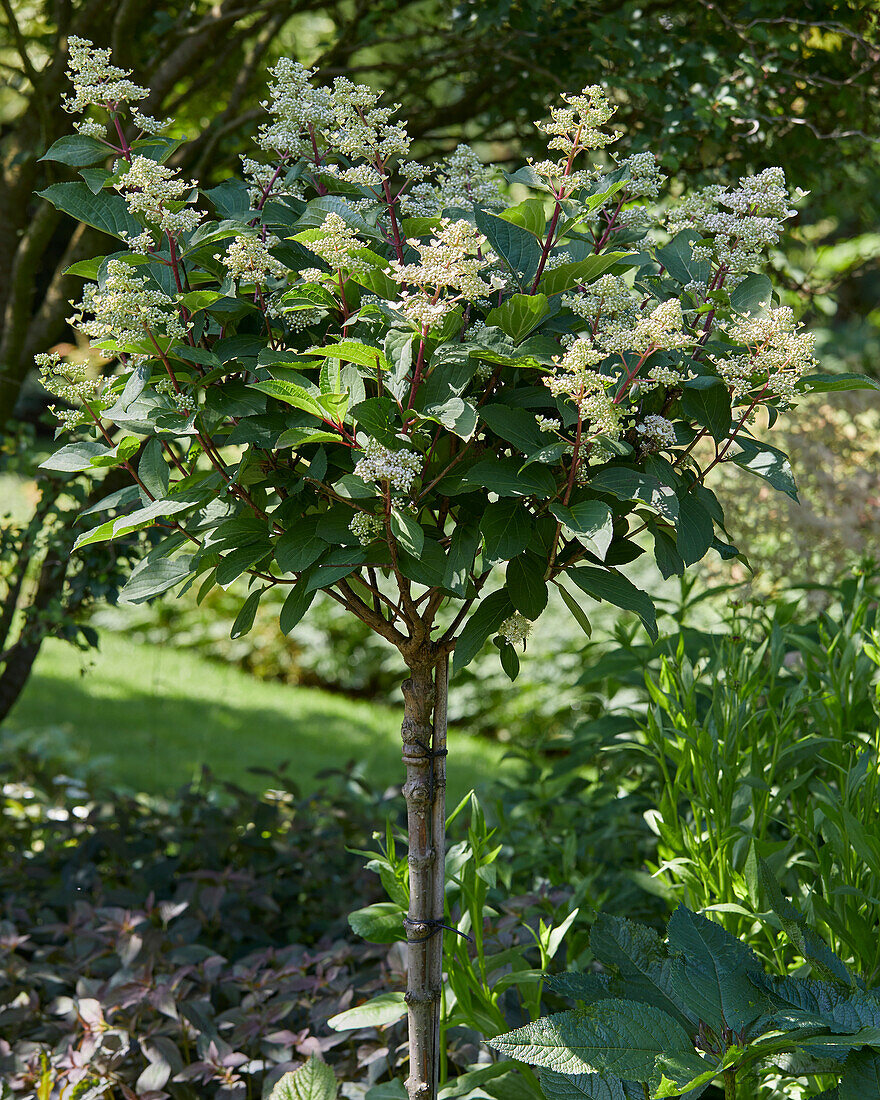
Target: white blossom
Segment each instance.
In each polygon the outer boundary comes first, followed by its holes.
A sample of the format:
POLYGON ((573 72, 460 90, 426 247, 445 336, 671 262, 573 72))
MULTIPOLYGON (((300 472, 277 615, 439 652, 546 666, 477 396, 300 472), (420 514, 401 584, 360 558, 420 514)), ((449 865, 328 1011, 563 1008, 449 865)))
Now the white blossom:
POLYGON ((393 490, 403 493, 408 493, 421 470, 421 458, 417 453, 404 449, 392 451, 371 437, 365 445, 363 457, 355 465, 354 474, 363 480, 378 483, 388 482, 393 490))
POLYGON ((110 107, 114 109, 121 104, 142 100, 148 96, 149 90, 133 83, 130 79, 131 73, 110 63, 111 50, 96 47, 91 41, 71 34, 68 38, 68 75, 74 87, 73 95, 62 98, 63 109, 70 113, 80 113, 90 106, 110 107))
POLYGON ((641 435, 646 450, 656 450, 673 447, 677 441, 673 423, 661 415, 651 414, 645 417, 644 421, 636 426, 636 431, 641 435))
POLYGON ((256 234, 250 235, 240 234, 230 243, 223 257, 216 256, 227 270, 231 278, 249 283, 262 284, 271 276, 278 278, 285 276, 287 271, 284 265, 270 255, 269 248, 279 243, 277 238, 269 236, 265 242, 256 234))
POLYGON ((122 194, 131 213, 142 218, 162 232, 172 236, 194 229, 202 219, 202 213, 186 203, 193 201, 187 197, 197 187, 194 182, 180 179, 175 170, 142 155, 134 155, 129 163, 117 161, 114 171, 122 176, 114 185, 115 189, 122 194), (186 204, 178 210, 168 208, 181 203, 186 204))
POLYGON ((531 621, 516 611, 502 623, 498 631, 499 635, 506 640, 509 644, 514 645, 525 642, 531 633, 532 625, 531 621))
POLYGON ((363 546, 367 546, 378 538, 382 536, 384 529, 383 517, 363 512, 357 512, 349 524, 349 529, 363 546))
POLYGON ((790 403, 795 396, 797 383, 807 371, 815 367, 814 350, 814 334, 804 331, 788 306, 769 309, 763 316, 739 318, 722 326, 732 341, 747 348, 747 353, 726 358, 713 357, 715 368, 728 385, 735 399, 743 397, 757 389, 765 389, 768 394, 779 398, 785 403, 790 403))

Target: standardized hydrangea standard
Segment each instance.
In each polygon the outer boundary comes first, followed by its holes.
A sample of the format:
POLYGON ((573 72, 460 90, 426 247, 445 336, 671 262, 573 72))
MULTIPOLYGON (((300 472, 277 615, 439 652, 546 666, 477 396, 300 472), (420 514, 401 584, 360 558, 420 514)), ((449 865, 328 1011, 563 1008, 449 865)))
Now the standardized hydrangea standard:
MULTIPOLYGON (((104 256, 77 265, 89 281, 72 321, 104 357, 101 377, 65 362, 59 347, 42 365, 70 439, 43 467, 99 478, 116 466, 128 472, 133 489, 98 500, 83 518, 78 548, 150 527, 149 551, 120 595, 136 602, 196 584, 201 595, 245 577, 248 587, 232 634, 250 631, 267 590, 285 591, 279 627, 293 632, 321 590, 397 649, 407 669, 402 736, 410 833, 410 924, 444 921, 444 896, 432 878, 432 852, 442 851, 447 660, 454 676, 492 641, 508 677, 518 674, 518 646, 556 593, 588 633, 591 602, 605 600, 658 636, 652 595, 626 574, 629 563, 650 556, 666 578, 712 554, 737 555, 711 481, 729 461, 792 496, 796 486, 785 456, 749 429, 755 415, 795 403, 802 393, 868 383, 813 374, 812 344, 761 272, 793 206, 780 169, 668 201, 654 154, 614 152, 613 101, 598 85, 564 97, 539 125, 548 154, 510 173, 485 165, 463 146, 433 166, 412 160, 407 126, 378 90, 338 76, 328 88, 292 59, 275 63, 254 148, 242 151, 243 178, 201 190, 169 165, 176 141, 139 136, 153 125, 132 106, 144 98, 104 53, 79 40, 72 62, 75 107, 105 111, 109 138, 98 140, 83 180, 47 188, 49 201, 76 217, 94 209, 94 227, 118 236, 104 256), (95 194, 93 166, 109 171, 95 194)), ((432 1058, 439 1009, 437 989, 424 977, 440 971, 441 936, 408 937, 409 1091, 412 1100, 436 1097, 432 1058)), ((46 154, 67 165, 64 146, 46 154)))

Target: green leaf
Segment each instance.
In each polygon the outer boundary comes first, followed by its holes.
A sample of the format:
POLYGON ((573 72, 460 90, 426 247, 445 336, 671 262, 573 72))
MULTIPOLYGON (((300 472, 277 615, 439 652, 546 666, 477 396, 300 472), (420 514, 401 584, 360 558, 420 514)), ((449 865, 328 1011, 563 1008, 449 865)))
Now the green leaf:
POLYGON ((337 343, 318 348, 314 347, 306 350, 303 355, 319 356, 354 363, 374 371, 378 368, 384 371, 390 371, 390 366, 384 352, 380 349, 356 341, 344 340, 337 343))
POLYGON ((556 484, 549 470, 542 468, 521 469, 518 458, 482 458, 463 475, 462 482, 466 487, 479 486, 488 489, 500 496, 537 496, 543 498, 554 495, 556 484))
POLYGON ((694 229, 683 229, 664 247, 656 250, 657 259, 674 279, 683 284, 691 282, 708 283, 711 276, 711 263, 707 261, 696 261, 693 257, 693 243, 702 240, 702 235, 694 229))
POLYGON ((678 512, 678 501, 674 490, 662 484, 658 478, 624 466, 608 466, 597 471, 590 477, 588 485, 591 490, 608 493, 624 500, 639 500, 654 508, 667 519, 674 520, 678 512))
POLYGON ((464 440, 470 439, 476 430, 477 422, 477 409, 472 403, 460 397, 450 397, 443 404, 423 405, 421 411, 424 417, 441 424, 464 440))
POLYGON ((715 379, 708 376, 702 376, 693 382, 711 382, 709 385, 697 387, 690 385, 685 388, 680 400, 682 410, 688 418, 709 429, 712 436, 717 442, 723 441, 729 434, 732 424, 731 398, 726 386, 720 379, 715 379))
POLYGON ((534 555, 523 553, 509 562, 506 571, 506 587, 514 608, 531 621, 537 620, 545 609, 548 601, 547 584, 544 577, 544 562, 534 555))
POLYGON ((337 1083, 333 1069, 314 1055, 311 1055, 304 1064, 294 1071, 284 1074, 275 1085, 270 1094, 268 1100, 337 1100, 337 1083))
POLYGON ((327 416, 326 410, 319 403, 318 399, 299 386, 292 382, 272 379, 262 382, 250 384, 249 389, 257 390, 302 410, 323 421, 327 416))
POLYGON ((540 1075, 541 1088, 547 1100, 627 1100, 620 1078, 596 1074, 579 1074, 568 1076, 545 1069, 540 1075))
POLYGON ((654 539, 654 557, 662 577, 666 579, 673 575, 683 575, 685 568, 685 564, 677 549, 676 540, 665 530, 654 524, 648 524, 654 539))
POLYGON ((839 1100, 868 1100, 868 1098, 880 1097, 880 1054, 867 1050, 856 1050, 851 1052, 847 1058, 839 1085, 839 1100))
POLYGON ((165 460, 161 442, 156 436, 148 441, 138 464, 138 475, 147 491, 159 500, 168 497, 170 479, 169 469, 165 460))
POLYGON ((578 972, 569 971, 560 973, 547 975, 546 980, 549 987, 561 995, 573 1000, 578 1000, 589 1004, 601 999, 606 999, 613 995, 609 990, 610 979, 608 975, 591 972, 578 972))
POLYGON ((626 918, 600 914, 590 932, 590 946, 593 953, 603 964, 615 966, 625 981, 628 994, 634 999, 654 1005, 675 1018, 685 1027, 692 1022, 675 1001, 672 986, 671 961, 659 936, 653 930, 626 918))
POLYGON ((499 217, 525 229, 537 238, 543 238, 547 219, 544 200, 532 196, 516 206, 510 207, 499 213, 499 217))
POLYGON ((491 310, 485 322, 491 326, 497 326, 513 339, 515 344, 521 343, 530 332, 540 325, 549 312, 548 300, 545 294, 528 295, 524 294, 515 294, 500 306, 491 310))
POLYGON ((336 1031, 354 1030, 363 1027, 379 1027, 388 1026, 403 1018, 407 1011, 403 992, 388 992, 380 995, 363 1004, 332 1017, 327 1022, 327 1026, 336 1031))
POLYGON ((85 167, 107 159, 112 151, 107 144, 94 138, 79 134, 69 134, 59 138, 38 161, 52 161, 69 165, 73 167, 85 167))
POLYGON ((554 517, 567 527, 600 558, 604 559, 613 536, 613 522, 610 508, 599 500, 584 500, 569 507, 559 504, 550 505, 550 510, 554 517))
POLYGON ((572 615, 578 623, 585 634, 589 639, 592 635, 592 628, 589 619, 572 594, 568 592, 560 582, 556 581, 556 585, 565 604, 572 615))
POLYGON ((280 615, 280 628, 285 635, 290 633, 303 617, 313 601, 315 596, 315 591, 309 588, 309 578, 307 574, 298 579, 289 592, 283 603, 280 615))
POLYGON ((96 196, 84 182, 65 182, 53 184, 37 194, 74 219, 122 240, 123 235, 137 236, 144 228, 129 212, 122 195, 105 193, 96 196))
POLYGON ((390 524, 392 533, 402 548, 412 555, 417 558, 421 555, 424 544, 424 532, 414 518, 400 509, 392 508, 390 524))
POLYGON ((534 518, 517 499, 503 499, 487 505, 480 522, 480 527, 484 541, 484 556, 487 561, 508 561, 524 551, 530 539, 534 518))
POLYGON ((466 623, 457 641, 453 655, 452 672, 456 673, 468 665, 491 635, 495 634, 501 625, 513 612, 513 607, 507 592, 503 589, 492 593, 481 601, 466 623))
POLYGON ((752 950, 713 921, 680 905, 670 919, 668 927, 669 950, 679 954, 671 963, 672 987, 678 1000, 718 1032, 726 1026, 740 1032, 762 1014, 764 1006, 748 976, 762 971, 761 964, 752 950))
POLYGON ((224 555, 216 568, 216 582, 222 587, 227 587, 236 579, 255 565, 268 554, 270 549, 268 539, 264 538, 261 542, 254 542, 233 549, 224 555))
POLYGON ((626 610, 636 612, 652 640, 656 641, 658 637, 655 608, 649 596, 634 585, 626 578, 619 574, 591 566, 580 566, 568 571, 566 575, 586 593, 598 600, 604 600, 626 610))
POLYGON ((395 419, 396 403, 389 397, 372 397, 353 406, 351 410, 351 415, 355 422, 372 436, 387 446, 391 443, 398 430, 398 426, 395 419))
POLYGON ((315 562, 327 547, 326 542, 317 535, 318 516, 307 516, 297 520, 294 526, 279 538, 275 546, 275 559, 283 573, 300 573, 315 562))
POLYGON ((534 414, 525 409, 495 403, 484 406, 480 412, 480 417, 495 434, 513 445, 525 455, 540 449, 546 444, 546 437, 538 427, 534 414))
POLYGON ((772 487, 784 493, 798 503, 797 487, 788 457, 781 451, 771 446, 740 434, 735 440, 741 451, 733 457, 733 461, 740 467, 753 473, 767 481, 772 487))
POLYGON ((491 1046, 508 1056, 564 1074, 599 1072, 645 1082, 652 1074, 656 1057, 663 1053, 693 1054, 693 1042, 682 1026, 668 1014, 651 1005, 609 998, 589 1006, 545 1017, 515 1031, 488 1041, 491 1046))
POLYGON ((248 596, 237 615, 230 632, 230 638, 236 639, 245 635, 249 632, 253 625, 260 599, 265 589, 256 589, 248 596))
POLYGON ((192 573, 192 555, 179 555, 173 558, 160 558, 154 561, 145 559, 138 563, 119 593, 118 602, 136 604, 141 603, 169 589, 192 573))
POLYGON ((767 311, 772 300, 772 283, 766 275, 753 273, 747 276, 730 294, 730 303, 733 310, 741 314, 749 314, 753 316, 760 316, 767 311))
POLYGON ((469 580, 469 575, 473 567, 476 553, 481 542, 479 530, 476 526, 469 526, 463 522, 459 522, 453 532, 447 557, 443 583, 444 587, 464 597, 469 580))
POLYGON ((515 681, 520 671, 520 664, 518 655, 514 647, 506 639, 499 637, 495 637, 494 643, 498 649, 502 668, 505 673, 511 681, 515 681))
POLYGON ((838 374, 818 374, 801 377, 797 387, 800 392, 809 393, 831 392, 861 389, 880 389, 880 382, 867 376, 853 373, 842 373, 838 374))
POLYGON ((714 539, 714 526, 712 518, 693 493, 683 491, 678 496, 678 516, 676 520, 677 535, 676 542, 677 552, 686 566, 701 560, 711 547, 714 539))
POLYGON ((630 254, 622 252, 605 252, 598 255, 590 256, 583 260, 560 265, 543 274, 538 289, 549 297, 566 291, 578 285, 585 285, 594 281, 616 264, 630 258, 630 254))
POLYGON ((542 248, 535 236, 523 228, 488 212, 475 209, 475 221, 477 229, 486 236, 493 249, 500 256, 521 286, 527 286, 534 278, 541 258, 542 248))
POLYGON ((92 459, 98 457, 112 454, 113 449, 97 442, 81 442, 66 445, 39 464, 39 468, 56 471, 71 472, 78 472, 88 469, 92 466, 92 459))
POLYGON ((391 943, 404 939, 403 912, 400 904, 393 902, 378 902, 349 913, 348 923, 354 933, 371 943, 391 943))

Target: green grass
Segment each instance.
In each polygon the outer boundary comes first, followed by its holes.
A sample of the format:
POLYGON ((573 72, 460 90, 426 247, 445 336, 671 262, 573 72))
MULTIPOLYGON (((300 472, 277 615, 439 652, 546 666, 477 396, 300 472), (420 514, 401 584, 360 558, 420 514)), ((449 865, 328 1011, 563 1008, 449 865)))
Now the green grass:
MULTIPOLYGON (((194 776, 205 763, 218 775, 257 790, 265 780, 246 771, 253 766, 273 767, 288 759, 292 778, 307 789, 317 772, 353 760, 362 762, 365 779, 379 788, 402 781, 399 732, 401 711, 315 690, 259 681, 237 670, 182 651, 132 643, 119 636, 105 633, 98 653, 85 657, 63 642, 46 641, 31 679, 3 727, 11 731, 40 731, 61 727, 71 748, 83 755, 101 780, 152 793, 169 793, 194 776)), ((449 798, 454 800, 498 773, 503 750, 495 744, 449 731, 449 798)))

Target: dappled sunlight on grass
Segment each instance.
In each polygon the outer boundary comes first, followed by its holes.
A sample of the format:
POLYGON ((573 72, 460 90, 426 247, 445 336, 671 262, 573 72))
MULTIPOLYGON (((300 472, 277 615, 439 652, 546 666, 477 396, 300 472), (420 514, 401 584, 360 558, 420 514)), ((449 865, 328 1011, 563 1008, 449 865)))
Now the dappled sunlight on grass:
MULTIPOLYGON (((184 652, 128 642, 117 635, 104 634, 98 654, 81 655, 62 642, 45 642, 32 678, 5 725, 12 731, 64 727, 72 747, 93 762, 100 778, 156 793, 169 791, 191 778, 206 763, 221 777, 258 789, 266 780, 245 770, 257 766, 273 768, 288 759, 293 780, 307 784, 320 770, 360 761, 366 778, 374 787, 402 782, 398 731, 403 709, 379 706, 316 690, 258 681, 239 671, 184 652)), ((499 770, 503 750, 495 744, 450 731, 449 794, 451 800, 490 779, 499 770)))

